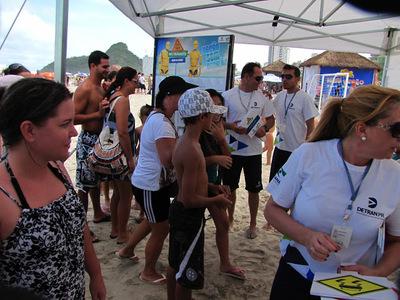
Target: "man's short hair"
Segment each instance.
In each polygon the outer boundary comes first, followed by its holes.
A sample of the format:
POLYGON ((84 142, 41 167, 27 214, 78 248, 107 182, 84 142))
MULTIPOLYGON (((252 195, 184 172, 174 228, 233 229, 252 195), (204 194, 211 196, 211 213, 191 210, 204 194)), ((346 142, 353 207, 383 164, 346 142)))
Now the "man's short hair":
POLYGON ((97 50, 95 51, 94 51, 89 55, 88 62, 89 69, 92 62, 93 63, 96 65, 99 65, 102 58, 103 59, 109 59, 109 56, 105 53, 101 51, 97 50))
POLYGON ((285 64, 283 68, 283 70, 294 70, 294 73, 295 77, 300 77, 300 69, 297 67, 293 65, 285 64))
POLYGON ((14 64, 10 64, 3 72, 4 72, 4 75, 18 75, 24 72, 29 72, 30 74, 30 71, 25 67, 22 64, 18 63, 12 63, 14 64))
POLYGON ((247 74, 249 74, 251 77, 254 73, 254 68, 256 67, 261 68, 261 65, 259 63, 255 62, 248 62, 243 68, 241 74, 241 78, 245 78, 243 77, 247 74))

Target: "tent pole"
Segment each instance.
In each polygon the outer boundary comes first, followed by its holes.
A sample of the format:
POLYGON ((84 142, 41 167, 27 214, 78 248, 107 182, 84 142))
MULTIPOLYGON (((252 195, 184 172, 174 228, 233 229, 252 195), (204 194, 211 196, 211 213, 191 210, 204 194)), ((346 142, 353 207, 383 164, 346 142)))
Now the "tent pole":
POLYGON ((1 50, 9 35, 12 29, 20 14, 27 0, 24 0, 24 1, 19 10, 11 25, 0 46, 0 50, 1 50))
POLYGON ((69 0, 57 0, 56 5, 56 19, 55 42, 55 55, 54 66, 55 80, 61 83, 65 83, 66 61, 67 40, 68 18, 68 6, 69 0))
POLYGON ((387 82, 387 74, 388 68, 390 64, 390 60, 391 52, 393 51, 392 48, 391 50, 394 33, 395 30, 393 28, 389 28, 387 35, 388 39, 387 43, 385 60, 384 65, 382 77, 382 81, 381 85, 384 86, 386 86, 387 82))
POLYGON ((344 91, 343 98, 347 97, 348 84, 349 78, 349 73, 347 73, 345 81, 345 86, 344 91))
POLYGON ((386 87, 387 77, 387 71, 389 63, 389 60, 390 52, 387 52, 385 56, 384 66, 383 69, 382 80, 381 85, 385 87, 386 87))
POLYGON ((320 91, 319 104, 318 108, 321 112, 322 106, 321 108, 322 104, 322 100, 323 92, 324 83, 325 75, 323 74, 322 76, 321 87, 320 91))

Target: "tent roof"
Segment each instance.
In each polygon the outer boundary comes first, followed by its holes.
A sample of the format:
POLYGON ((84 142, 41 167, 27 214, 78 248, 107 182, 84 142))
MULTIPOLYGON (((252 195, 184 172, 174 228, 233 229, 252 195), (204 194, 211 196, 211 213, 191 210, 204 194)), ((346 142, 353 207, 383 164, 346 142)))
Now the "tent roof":
POLYGON ((361 69, 376 69, 380 70, 380 66, 368 59, 363 56, 356 53, 346 52, 324 51, 324 52, 309 59, 303 62, 300 66, 303 67, 315 65, 323 66, 346 67, 353 67, 361 69))
POLYGON ((286 64, 280 60, 277 60, 272 63, 263 67, 262 70, 265 73, 281 73, 284 65, 286 64))
POLYGON ((186 36, 235 34, 236 42, 242 43, 272 45, 317 49, 327 49, 339 51, 364 52, 378 54, 394 49, 398 46, 399 41, 389 42, 387 38, 400 29, 400 17, 394 17, 387 14, 371 13, 359 10, 350 5, 339 0, 227 0, 110 0, 115 6, 153 37, 186 36))

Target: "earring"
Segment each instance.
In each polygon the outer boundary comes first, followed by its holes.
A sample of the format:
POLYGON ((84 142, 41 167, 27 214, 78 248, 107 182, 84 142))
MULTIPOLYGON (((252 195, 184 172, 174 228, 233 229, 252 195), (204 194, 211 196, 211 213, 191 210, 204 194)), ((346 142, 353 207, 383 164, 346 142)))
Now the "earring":
POLYGON ((366 136, 361 136, 361 139, 364 143, 367 139, 366 136))

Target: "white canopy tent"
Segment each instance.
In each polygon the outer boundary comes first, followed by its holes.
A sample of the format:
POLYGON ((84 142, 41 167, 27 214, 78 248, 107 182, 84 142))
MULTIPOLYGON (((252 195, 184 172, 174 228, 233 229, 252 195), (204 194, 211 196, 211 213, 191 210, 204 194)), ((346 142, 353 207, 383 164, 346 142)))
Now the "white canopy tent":
POLYGON ((263 76, 263 81, 269 82, 278 83, 282 82, 281 78, 271 73, 267 74, 263 76))
POLYGON ((390 81, 396 72, 400 73, 398 66, 400 62, 400 41, 397 37, 400 26, 400 18, 385 14, 371 13, 359 10, 349 4, 336 0, 238 0, 109 0, 123 13, 153 37, 188 36, 234 34, 235 42, 242 43, 318 49, 322 49, 387 55, 387 62, 383 77, 388 78, 387 85, 400 87, 400 83, 390 81))

